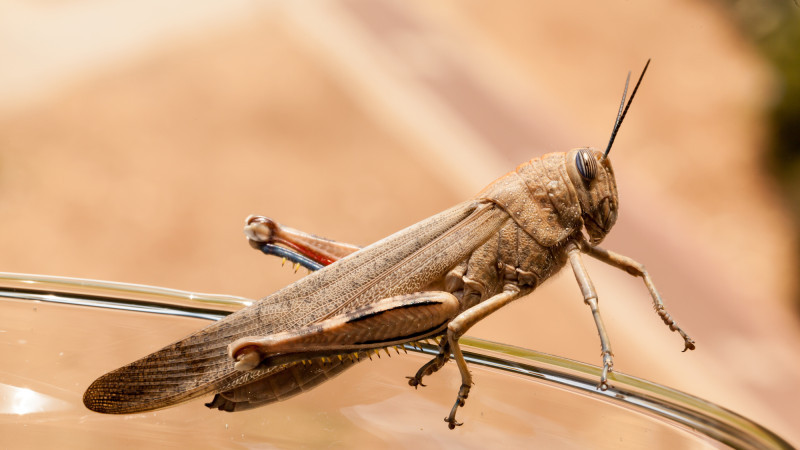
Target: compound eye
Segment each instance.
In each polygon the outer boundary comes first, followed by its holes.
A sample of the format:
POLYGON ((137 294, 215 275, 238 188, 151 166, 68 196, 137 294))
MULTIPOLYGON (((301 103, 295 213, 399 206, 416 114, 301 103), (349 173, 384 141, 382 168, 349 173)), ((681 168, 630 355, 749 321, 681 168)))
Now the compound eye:
POLYGON ((580 174, 585 180, 590 181, 596 176, 597 170, 597 162, 592 152, 587 149, 580 149, 576 155, 576 165, 580 174))

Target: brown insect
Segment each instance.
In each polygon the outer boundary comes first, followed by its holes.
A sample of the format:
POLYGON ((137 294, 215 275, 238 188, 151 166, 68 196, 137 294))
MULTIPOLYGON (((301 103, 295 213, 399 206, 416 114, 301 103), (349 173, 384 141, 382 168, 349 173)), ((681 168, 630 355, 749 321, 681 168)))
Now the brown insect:
POLYGON ((217 393, 208 407, 229 411, 249 409, 296 395, 329 379, 379 349, 439 337, 439 354, 408 379, 411 386, 422 386, 422 379, 440 369, 451 357, 456 361, 463 381, 446 422, 454 429, 457 408, 464 405, 473 381, 459 346, 459 338, 473 325, 501 307, 529 293, 569 262, 595 321, 601 340, 603 367, 599 388, 607 389, 607 374, 613 369, 612 352, 598 308, 597 295, 580 257, 582 252, 643 279, 650 293, 657 313, 669 328, 684 337, 685 349, 695 349, 694 341, 671 319, 645 267, 627 257, 597 247, 617 220, 618 198, 614 175, 607 155, 650 62, 647 62, 626 106, 628 79, 608 146, 604 153, 585 147, 562 153, 551 153, 525 163, 494 182, 473 198, 362 249, 283 227, 264 217, 249 217, 245 229, 252 245, 267 253, 276 254, 313 269, 325 267, 243 309, 171 345, 100 377, 87 389, 83 401, 89 409, 105 413, 126 414, 162 408, 212 392, 217 393))

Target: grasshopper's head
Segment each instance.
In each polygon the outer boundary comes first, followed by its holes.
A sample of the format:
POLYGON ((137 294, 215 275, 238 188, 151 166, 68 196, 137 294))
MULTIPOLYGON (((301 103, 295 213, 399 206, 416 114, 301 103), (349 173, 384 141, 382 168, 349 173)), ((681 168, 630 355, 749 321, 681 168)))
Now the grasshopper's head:
POLYGON ((593 245, 600 243, 615 223, 618 215, 618 195, 613 170, 609 159, 603 157, 603 153, 590 148, 580 148, 569 151, 566 158, 567 171, 578 195, 583 223, 593 245))
POLYGON ((604 153, 588 148, 581 148, 570 151, 567 156, 567 168, 570 178, 578 193, 583 221, 592 244, 596 245, 604 238, 616 221, 618 208, 618 197, 615 179, 608 155, 610 151, 617 133, 637 91, 650 62, 648 60, 638 80, 626 105, 625 104, 630 72, 626 80, 625 87, 617 116, 608 145, 604 153))

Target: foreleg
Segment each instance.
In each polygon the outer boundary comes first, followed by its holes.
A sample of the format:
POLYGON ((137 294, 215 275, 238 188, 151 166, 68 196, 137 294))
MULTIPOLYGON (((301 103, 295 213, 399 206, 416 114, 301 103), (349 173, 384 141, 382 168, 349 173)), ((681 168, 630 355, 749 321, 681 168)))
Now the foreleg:
POLYGON ((695 349, 695 342, 679 327, 675 321, 666 310, 660 295, 657 290, 650 276, 643 265, 626 256, 607 250, 597 247, 593 247, 587 242, 582 242, 582 250, 589 255, 601 261, 625 271, 634 276, 642 278, 652 298, 655 311, 671 331, 676 331, 680 334, 684 341, 685 347, 683 351, 695 349))
POLYGON ((613 370, 613 355, 606 330, 599 312, 598 297, 592 282, 583 264, 580 254, 580 249, 576 244, 571 242, 567 246, 567 253, 577 281, 580 287, 585 302, 590 308, 597 328, 601 343, 603 366, 599 388, 604 391, 608 388, 607 379, 608 373, 613 370))

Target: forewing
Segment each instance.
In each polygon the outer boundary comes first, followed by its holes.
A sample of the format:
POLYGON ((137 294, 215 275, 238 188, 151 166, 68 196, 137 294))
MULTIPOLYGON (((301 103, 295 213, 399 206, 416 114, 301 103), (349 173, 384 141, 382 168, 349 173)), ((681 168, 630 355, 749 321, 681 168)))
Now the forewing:
MULTIPOLYGON (((84 395, 84 405, 98 412, 123 414, 162 408, 208 393, 229 391, 271 375, 282 376, 284 366, 258 368, 244 372, 234 371, 232 359, 227 355, 227 345, 241 336, 262 336, 299 327, 390 296, 419 291, 440 278, 496 231, 509 216, 491 203, 470 201, 463 203, 402 230, 310 275, 243 309, 177 342, 128 365, 104 375, 93 382, 84 395)), ((302 375, 296 383, 303 384, 302 375)))

